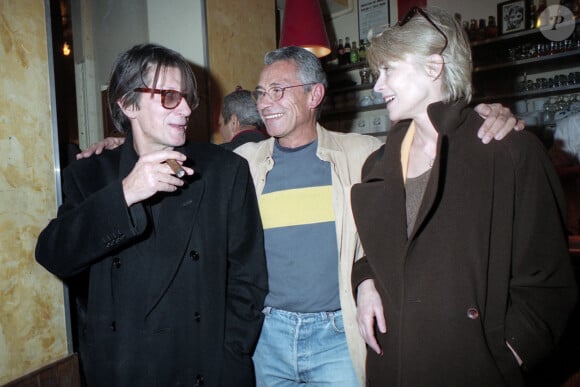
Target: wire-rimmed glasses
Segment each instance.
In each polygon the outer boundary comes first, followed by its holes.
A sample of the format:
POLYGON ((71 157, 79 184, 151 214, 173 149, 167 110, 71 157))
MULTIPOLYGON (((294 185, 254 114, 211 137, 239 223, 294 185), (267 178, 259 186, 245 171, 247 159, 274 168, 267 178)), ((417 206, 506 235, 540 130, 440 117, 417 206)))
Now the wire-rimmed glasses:
POLYGON ((252 92, 252 96, 257 103, 264 98, 267 94, 271 100, 275 102, 281 100, 284 96, 284 91, 287 89, 302 86, 312 85, 317 82, 313 82, 311 83, 301 84, 288 86, 284 87, 271 87, 267 90, 261 88, 257 88, 252 92))

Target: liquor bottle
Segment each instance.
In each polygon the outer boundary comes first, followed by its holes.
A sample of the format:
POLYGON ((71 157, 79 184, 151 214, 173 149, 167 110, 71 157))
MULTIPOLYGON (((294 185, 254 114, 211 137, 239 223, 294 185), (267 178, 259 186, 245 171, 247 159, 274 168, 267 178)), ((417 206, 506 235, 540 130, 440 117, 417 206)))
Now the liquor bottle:
POLYGON ((364 40, 360 40, 359 55, 359 62, 366 62, 366 47, 365 42, 364 40))
POLYGON ((477 20, 475 19, 471 19, 469 28, 468 33, 469 40, 473 42, 474 41, 476 40, 477 36, 477 20))
POLYGON ((347 36, 346 38, 345 36, 344 53, 344 64, 348 64, 350 62, 350 58, 351 48, 350 38, 347 36))
POLYGON ((495 17, 493 16, 489 16, 488 21, 488 23, 486 29, 485 38, 487 39, 495 37, 498 35, 498 31, 495 17))
POLYGON ((530 7, 529 14, 529 23, 528 27, 529 29, 533 29, 536 28, 536 21, 538 16, 540 16, 537 13, 536 5, 532 3, 530 7))
POLYGON ((466 34, 466 36, 470 37, 469 36, 469 22, 466 20, 465 19, 462 23, 463 28, 466 34))
POLYGON ((486 22, 485 19, 481 18, 482 19, 479 19, 478 27, 476 35, 476 40, 483 40, 485 37, 486 26, 486 22))
POLYGON ((359 60, 359 51, 357 47, 357 42, 353 40, 352 44, 349 61, 351 62, 349 63, 357 63, 359 60))
POLYGON ((337 52, 338 54, 338 64, 340 65, 344 65, 345 63, 344 61, 345 55, 343 43, 343 39, 341 37, 339 40, 337 52))
POLYGON ((338 57, 338 44, 337 40, 334 40, 331 51, 330 55, 328 55, 326 60, 326 64, 332 66, 338 66, 339 62, 338 57))

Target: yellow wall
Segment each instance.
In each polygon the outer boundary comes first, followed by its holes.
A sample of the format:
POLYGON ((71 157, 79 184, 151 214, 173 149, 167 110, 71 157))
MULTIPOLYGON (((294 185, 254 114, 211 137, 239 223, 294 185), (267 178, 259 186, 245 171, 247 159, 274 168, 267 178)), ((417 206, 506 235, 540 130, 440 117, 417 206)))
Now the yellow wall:
POLYGON ((45 9, 43 0, 0 0, 0 385, 67 355, 67 347, 62 284, 34 261, 34 248, 38 234, 50 218, 55 216, 56 208, 50 101, 50 93, 45 9))
POLYGON ((263 60, 265 53, 276 48, 277 44, 276 39, 275 0, 251 0, 237 1, 225 0, 212 0, 206 2, 207 33, 210 77, 209 81, 210 85, 211 117, 214 135, 214 142, 221 143, 222 141, 217 130, 217 122, 224 96, 234 91, 237 85, 249 90, 253 90, 257 84, 263 65, 263 60))

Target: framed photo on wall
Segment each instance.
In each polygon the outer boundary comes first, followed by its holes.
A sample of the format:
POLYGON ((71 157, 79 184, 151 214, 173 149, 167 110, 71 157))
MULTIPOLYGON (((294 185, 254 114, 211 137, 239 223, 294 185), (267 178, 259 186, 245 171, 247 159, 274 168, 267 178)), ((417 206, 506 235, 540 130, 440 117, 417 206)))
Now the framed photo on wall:
POLYGON ((509 1, 502 2, 497 5, 497 13, 498 27, 500 34, 507 34, 528 29, 529 23, 529 0, 511 0, 509 1))
POLYGON ((369 30, 373 30, 376 33, 381 31, 386 26, 390 24, 390 0, 358 0, 358 12, 359 34, 359 40, 367 40, 369 30))

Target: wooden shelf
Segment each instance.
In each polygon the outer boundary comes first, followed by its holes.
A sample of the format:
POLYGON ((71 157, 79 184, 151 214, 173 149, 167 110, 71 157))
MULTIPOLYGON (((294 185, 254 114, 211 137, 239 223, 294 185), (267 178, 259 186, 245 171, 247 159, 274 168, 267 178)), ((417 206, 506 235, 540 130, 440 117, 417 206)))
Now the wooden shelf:
POLYGON ((328 99, 323 105, 319 118, 320 123, 334 130, 351 133, 358 133, 362 130, 375 129, 381 131, 373 133, 364 133, 365 135, 380 136, 385 136, 389 126, 386 116, 386 103, 384 102, 367 106, 360 106, 359 101, 368 94, 372 101, 371 91, 375 87, 373 83, 360 84, 359 70, 368 66, 366 62, 360 62, 341 66, 325 66, 325 70, 328 76, 329 86, 326 92, 328 99), (375 125, 370 125, 372 119, 375 125), (364 112, 377 112, 374 114, 364 112), (380 122, 375 121, 380 118, 380 122))
POLYGON ((561 68, 580 63, 580 47, 572 50, 553 54, 535 57, 519 60, 486 65, 474 66, 473 73, 475 74, 483 72, 510 68, 523 67, 530 71, 545 71, 548 62, 554 62, 561 68), (573 58, 576 63, 571 63, 573 58), (555 62, 560 62, 559 65, 555 62))
MULTIPOLYGON (((542 31, 539 27, 518 32, 506 34, 491 38, 473 42, 471 44, 472 49, 488 45, 495 45, 500 44, 507 41, 518 41, 529 40, 529 38, 538 37, 543 37, 542 31)), ((576 19, 575 23, 577 28, 580 24, 580 19, 576 19)))
POLYGON ((580 79, 574 79, 575 84, 557 87, 522 90, 521 82, 525 80, 532 80, 534 84, 538 78, 550 78, 564 75, 567 80, 570 73, 576 73, 580 71, 580 49, 579 36, 580 18, 575 21, 576 31, 567 38, 567 45, 559 44, 557 49, 563 49, 566 45, 568 50, 542 55, 537 55, 538 50, 542 51, 547 47, 553 48, 553 42, 546 37, 541 29, 526 30, 476 42, 471 43, 473 63, 472 79, 474 88, 473 103, 484 103, 499 102, 508 106, 518 100, 537 98, 580 92, 580 79), (513 58, 525 58, 515 60, 513 58))
POLYGON ((338 94, 355 91, 359 91, 370 90, 372 89, 374 85, 372 84, 356 84, 356 85, 340 87, 336 88, 330 88, 327 92, 328 95, 338 94))
POLYGON ((576 85, 571 85, 555 88, 537 89, 533 90, 510 93, 501 93, 499 94, 482 96, 474 95, 473 100, 474 103, 491 102, 499 100, 521 99, 538 98, 547 96, 563 94, 580 92, 580 84, 574 84, 576 85))
POLYGON ((324 67, 325 72, 330 75, 334 73, 341 73, 364 68, 369 66, 366 62, 358 62, 356 63, 339 66, 332 66, 328 65, 324 67))
POLYGON ((321 116, 321 120, 331 120, 341 118, 353 118, 358 113, 364 112, 375 111, 383 109, 386 109, 386 102, 381 104, 376 104, 368 106, 360 107, 356 106, 345 108, 338 109, 334 109, 327 111, 322 110, 321 116))

